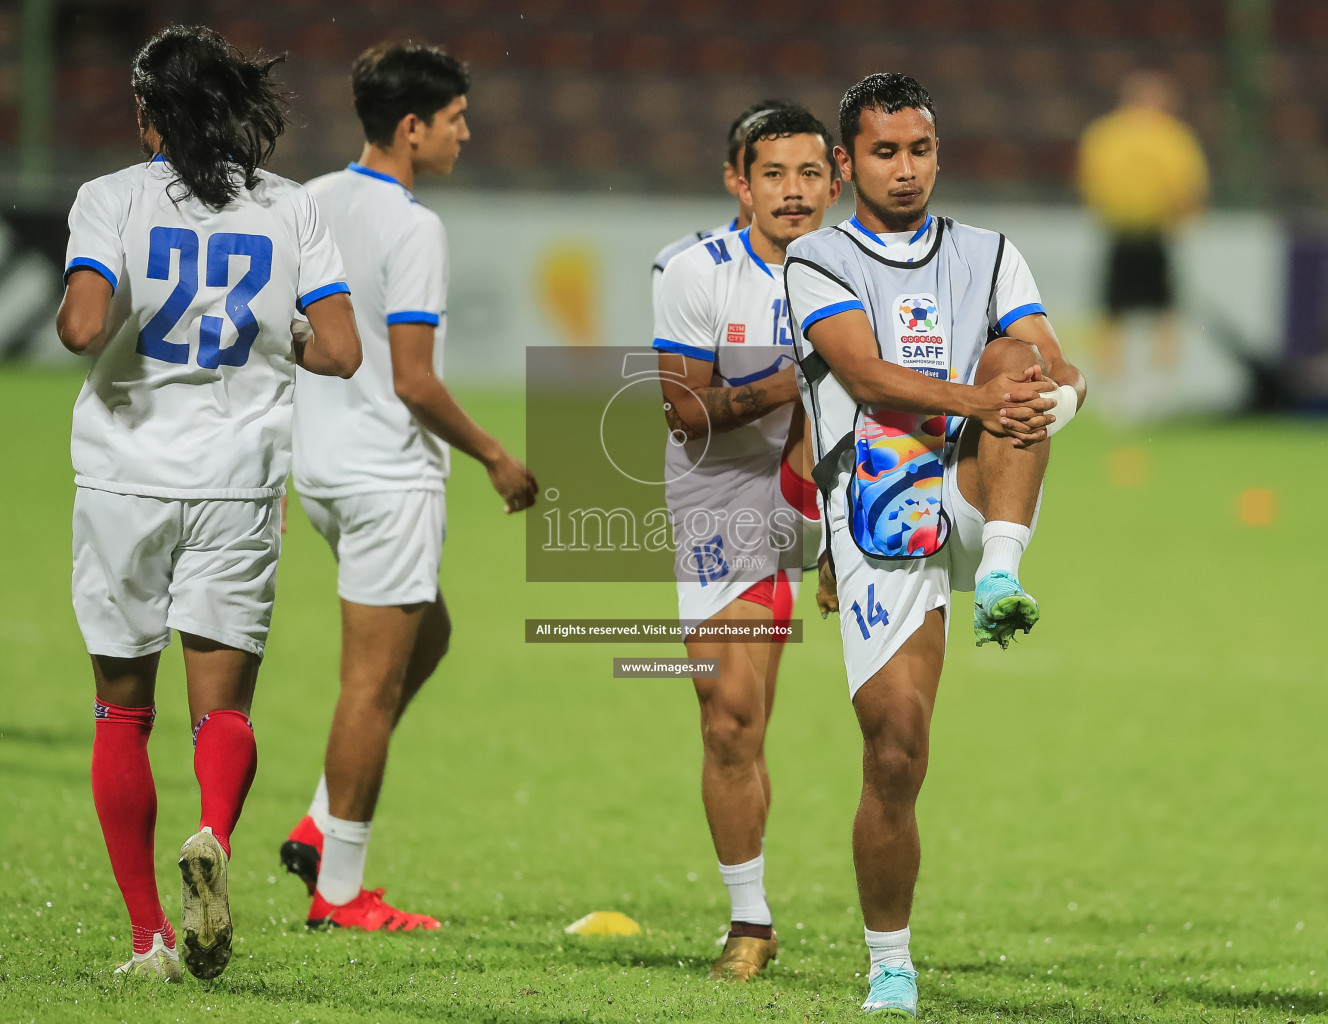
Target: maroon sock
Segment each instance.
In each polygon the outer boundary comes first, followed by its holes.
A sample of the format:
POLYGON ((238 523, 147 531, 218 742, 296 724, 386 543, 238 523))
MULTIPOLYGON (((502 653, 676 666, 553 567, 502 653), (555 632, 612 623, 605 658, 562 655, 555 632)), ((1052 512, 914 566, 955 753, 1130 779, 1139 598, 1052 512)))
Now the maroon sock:
POLYGON ((151 948, 154 931, 165 931, 169 945, 173 945, 173 934, 161 908, 155 875, 154 846, 157 800, 147 749, 156 707, 124 708, 95 699, 94 714, 96 724, 91 765, 92 794, 114 874, 129 913, 134 951, 143 954, 151 948))
POLYGON ((255 776, 257 757, 255 740, 251 721, 243 712, 223 708, 204 715, 194 730, 194 769, 200 786, 201 800, 200 830, 209 826, 229 858, 231 834, 240 815, 244 801, 255 776))

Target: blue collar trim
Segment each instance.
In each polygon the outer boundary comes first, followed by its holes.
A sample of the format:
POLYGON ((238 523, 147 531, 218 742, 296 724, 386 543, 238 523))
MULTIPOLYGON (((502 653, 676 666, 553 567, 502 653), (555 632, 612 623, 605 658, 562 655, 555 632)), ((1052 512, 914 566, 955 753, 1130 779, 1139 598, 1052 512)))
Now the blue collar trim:
POLYGON ((739 236, 748 254, 754 263, 768 276, 772 278, 775 277, 767 265, 754 251, 750 242, 750 238, 751 226, 743 229, 739 232, 739 236))
MULTIPOLYGON (((875 233, 866 228, 857 218, 855 213, 850 220, 851 225, 877 244, 884 247, 888 245, 875 233)), ((921 239, 932 225, 933 217, 929 212, 923 224, 904 244, 913 244, 921 239)))
POLYGON ((352 160, 347 166, 347 170, 396 185, 409 193, 410 191, 399 180, 388 174, 371 169, 360 164, 352 160))

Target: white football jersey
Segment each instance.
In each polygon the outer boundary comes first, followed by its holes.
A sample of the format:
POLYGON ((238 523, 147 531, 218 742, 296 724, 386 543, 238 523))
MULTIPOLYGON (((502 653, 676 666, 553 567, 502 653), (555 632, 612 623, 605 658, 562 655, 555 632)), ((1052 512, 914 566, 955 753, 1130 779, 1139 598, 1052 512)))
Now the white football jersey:
MULTIPOLYGON (((759 381, 795 363, 781 264, 768 265, 751 249, 750 227, 734 233, 714 236, 694 245, 668 263, 661 285, 652 347, 661 352, 675 353, 714 363, 713 386, 736 387, 759 381)), ((787 404, 743 426, 694 441, 670 449, 700 462, 719 470, 722 464, 769 457, 777 463, 789 430, 793 406, 787 404)))
POLYGON ((363 364, 351 380, 322 377, 300 371, 295 401, 295 483, 301 492, 321 499, 392 490, 442 490, 448 470, 448 445, 422 425, 395 393, 388 327, 400 323, 426 324, 434 327, 434 370, 441 379, 449 270, 446 234, 441 220, 394 178, 352 162, 346 169, 311 180, 308 185, 343 255, 354 296, 356 318, 363 348, 363 364))
POLYGON ((114 290, 108 321, 109 342, 93 363, 74 408, 71 450, 77 485, 116 492, 158 497, 259 499, 282 494, 290 463, 290 408, 295 372, 290 323, 295 310, 331 294, 348 291, 339 254, 311 198, 301 185, 259 169, 255 189, 241 188, 235 200, 217 212, 195 198, 174 202, 170 164, 160 157, 83 184, 71 210, 66 277, 81 267, 104 275, 114 290))
POLYGON ((737 231, 738 219, 736 216, 726 224, 706 230, 690 233, 666 245, 655 255, 652 265, 652 299, 658 308, 659 291, 664 270, 671 260, 699 242, 712 237, 737 231))

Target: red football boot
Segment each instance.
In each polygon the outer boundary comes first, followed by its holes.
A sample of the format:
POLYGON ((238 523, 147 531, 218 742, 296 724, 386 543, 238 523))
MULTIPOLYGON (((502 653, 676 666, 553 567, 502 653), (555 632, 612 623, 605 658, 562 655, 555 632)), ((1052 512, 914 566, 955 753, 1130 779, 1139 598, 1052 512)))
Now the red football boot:
POLYGON ((384 889, 373 890, 362 889, 357 897, 347 904, 340 906, 330 904, 320 894, 315 893, 306 923, 308 928, 356 928, 369 931, 385 930, 390 931, 432 930, 442 927, 438 920, 427 915, 403 912, 383 902, 384 889))
POLYGON ((280 859, 287 872, 296 875, 305 883, 310 897, 315 894, 316 886, 325 838, 310 816, 305 816, 295 827, 280 848, 280 859))

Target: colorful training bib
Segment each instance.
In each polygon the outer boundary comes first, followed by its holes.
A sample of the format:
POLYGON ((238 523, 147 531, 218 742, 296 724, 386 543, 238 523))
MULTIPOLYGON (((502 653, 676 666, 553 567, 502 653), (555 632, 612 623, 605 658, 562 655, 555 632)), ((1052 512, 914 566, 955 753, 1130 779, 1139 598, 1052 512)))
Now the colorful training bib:
POLYGON ((854 460, 846 491, 846 508, 852 539, 867 556, 890 559, 924 558, 938 552, 948 539, 950 524, 942 504, 942 474, 947 421, 945 416, 930 417, 887 410, 869 411, 860 409, 854 424, 854 460))

